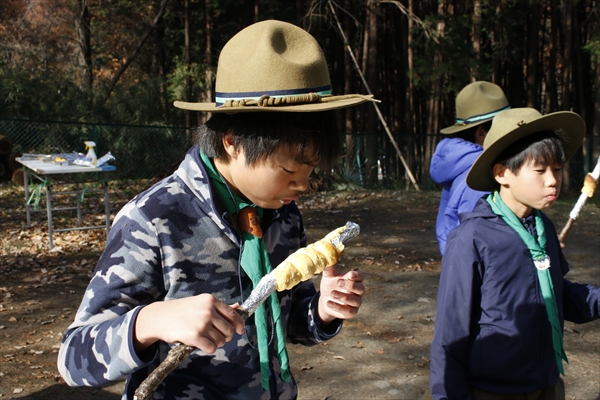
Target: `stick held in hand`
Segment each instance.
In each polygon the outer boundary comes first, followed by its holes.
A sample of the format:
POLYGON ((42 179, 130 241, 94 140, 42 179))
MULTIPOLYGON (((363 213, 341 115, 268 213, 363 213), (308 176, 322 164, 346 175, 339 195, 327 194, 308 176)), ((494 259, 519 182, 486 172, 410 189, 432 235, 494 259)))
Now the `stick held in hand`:
MULTIPOLYGON (((358 224, 348 221, 345 226, 336 229, 320 240, 296 251, 289 256, 270 273, 261 279, 250 295, 236 311, 244 320, 251 316, 265 300, 276 290, 280 291, 289 289, 301 282, 309 279, 314 275, 322 272, 324 268, 334 265, 343 254, 344 244, 355 237, 361 232, 358 224)), ((135 391, 133 400, 150 400, 161 382, 184 360, 196 349, 192 346, 180 344, 171 349, 166 357, 155 370, 151 372, 135 391)))

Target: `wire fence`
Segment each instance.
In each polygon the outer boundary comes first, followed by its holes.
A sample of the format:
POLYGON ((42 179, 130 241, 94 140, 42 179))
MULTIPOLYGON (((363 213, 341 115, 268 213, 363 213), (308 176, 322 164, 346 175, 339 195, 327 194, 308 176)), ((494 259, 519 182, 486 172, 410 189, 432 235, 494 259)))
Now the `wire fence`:
MULTIPOLYGON (((116 172, 111 174, 112 179, 151 179, 166 176, 175 169, 193 142, 192 134, 187 128, 156 125, 147 126, 112 124, 97 124, 89 123, 0 119, 0 157, 3 168, 0 172, 0 180, 10 180, 11 172, 20 165, 15 165, 14 158, 26 153, 41 154, 86 153, 84 141, 95 141, 98 158, 109 152, 116 158, 110 163, 116 166, 116 172)), ((355 133, 345 134, 345 156, 331 173, 338 181, 369 189, 379 188, 410 189, 417 185, 422 189, 436 190, 440 188, 429 178, 429 163, 436 144, 442 138, 434 134, 398 134, 395 138, 400 154, 385 133, 355 133)), ((600 137, 588 135, 579 151, 566 167, 565 191, 578 192, 581 187, 585 174, 593 169, 600 152, 600 137)))
POLYGON ((92 141, 96 143, 95 152, 99 158, 109 152, 116 158, 109 163, 116 166, 117 170, 113 177, 117 179, 144 179, 159 176, 174 163, 178 162, 192 142, 189 132, 184 128, 154 125, 150 126, 121 125, 38 121, 6 119, 0 119, 0 134, 13 142, 10 154, 4 157, 11 159, 26 153, 35 154, 43 154, 86 153, 84 141, 92 141))

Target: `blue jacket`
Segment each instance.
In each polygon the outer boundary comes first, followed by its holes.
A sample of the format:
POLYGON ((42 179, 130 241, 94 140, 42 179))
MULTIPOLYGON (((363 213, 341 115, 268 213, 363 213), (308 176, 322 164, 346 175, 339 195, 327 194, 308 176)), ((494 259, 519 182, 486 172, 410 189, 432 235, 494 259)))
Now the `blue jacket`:
MULTIPOLYGON (((177 171, 130 201, 117 215, 107 241, 106 246, 87 289, 74 321, 65 334, 58 358, 58 368, 65 381, 72 386, 98 386, 127 376, 127 382, 123 399, 131 399, 135 390, 146 376, 163 361, 172 345, 161 341, 142 354, 137 354, 133 347, 133 332, 135 319, 141 308, 150 303, 210 293, 227 304, 242 303, 252 290, 252 282, 239 267, 240 235, 230 223, 228 214, 222 212, 199 157, 198 148, 194 147, 188 153, 177 171)), ((253 316, 246 321, 244 335, 238 335, 212 355, 197 350, 162 382, 155 393, 157 398, 180 399, 288 399, 297 397, 297 388, 294 380, 283 382, 273 339, 270 345, 271 392, 263 391, 253 316)), ((318 295, 312 282, 308 280, 287 291, 280 292, 281 315, 288 342, 313 345, 335 336, 341 328, 341 321, 328 333, 322 329, 317 315, 318 295)), ((276 266, 295 250, 307 244, 299 209, 292 203, 277 210, 265 210, 261 223, 271 263, 276 266)))
MULTIPOLYGON (((434 399, 470 399, 468 386, 495 393, 528 393, 556 384, 559 374, 552 345, 551 329, 537 277, 537 272, 528 249, 518 234, 499 217, 494 214, 485 200, 481 198, 473 212, 462 214, 460 225, 450 233, 443 261, 438 295, 434 337, 431 348, 430 377, 431 392, 434 399)), ((600 318, 600 289, 590 285, 574 283, 563 278, 570 270, 562 253, 554 226, 547 217, 543 215, 547 238, 547 253, 551 260, 551 277, 553 282, 561 328, 565 319, 578 324, 600 318)))
POLYGON ((481 146, 475 143, 458 138, 446 138, 438 143, 430 165, 430 175, 433 181, 443 186, 436 222, 436 234, 441 254, 443 255, 449 232, 459 224, 458 213, 472 211, 477 201, 485 192, 476 191, 468 187, 466 183, 466 176, 471 166, 483 150, 481 146))

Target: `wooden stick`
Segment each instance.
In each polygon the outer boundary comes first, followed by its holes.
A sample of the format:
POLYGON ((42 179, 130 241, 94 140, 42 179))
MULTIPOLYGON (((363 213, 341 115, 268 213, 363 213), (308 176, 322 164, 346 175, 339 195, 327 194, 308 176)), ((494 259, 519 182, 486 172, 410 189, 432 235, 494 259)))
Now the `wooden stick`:
MULTIPOLYGON (((409 166, 402 154, 397 143, 394 138, 376 102, 372 101, 373 105, 381 123, 385 130, 394 148, 406 171, 406 172, 416 191, 421 191, 414 176, 411 171, 409 166)), ((360 68, 340 23, 335 10, 330 0, 328 1, 329 5, 338 27, 339 32, 342 37, 347 50, 363 83, 369 95, 372 93, 360 68)))
POLYGON ((575 221, 588 198, 592 197, 596 187, 596 185, 600 176, 600 157, 593 171, 587 174, 584 183, 581 194, 573 209, 570 214, 570 217, 559 235, 559 240, 561 247, 564 247, 564 239, 575 221))
MULTIPOLYGON (((157 388, 164 379, 195 350, 195 347, 180 344, 171 349, 168 353, 167 357, 147 376, 134 393, 134 400, 151 400, 157 388)), ((273 271, 262 278, 253 290, 251 294, 242 305, 237 308, 236 312, 245 320, 254 313, 259 306, 276 290, 276 279, 273 271)), ((344 244, 358 235, 360 231, 359 225, 352 222, 347 222, 345 226, 334 231, 321 240, 329 241, 336 249, 336 259, 340 258, 343 252, 344 244)), ((292 259, 296 252, 286 258, 277 268, 284 268, 288 260, 292 259)))
POLYGON ((142 383, 136 390, 134 396, 134 400, 148 400, 152 399, 156 389, 168 374, 172 371, 186 359, 195 349, 195 347, 180 344, 169 351, 167 356, 159 365, 142 383))

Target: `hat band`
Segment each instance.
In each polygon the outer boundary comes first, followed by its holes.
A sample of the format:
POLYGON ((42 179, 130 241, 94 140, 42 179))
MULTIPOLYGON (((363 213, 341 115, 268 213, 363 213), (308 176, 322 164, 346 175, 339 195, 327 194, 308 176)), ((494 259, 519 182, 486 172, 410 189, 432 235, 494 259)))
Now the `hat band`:
MULTIPOLYGON (((321 95, 322 96, 331 95, 332 92, 331 85, 326 85, 320 87, 282 90, 254 92, 233 92, 229 93, 223 92, 217 92, 215 102, 217 107, 222 106, 230 106, 236 103, 235 106, 244 105, 261 105, 256 103, 263 98, 270 98, 275 99, 282 98, 288 98, 298 96, 304 100, 300 102, 305 102, 309 100, 308 102, 318 102, 321 95), (247 104, 252 101, 255 104, 247 104), (305 98, 306 95, 311 95, 307 98, 305 98), (314 94, 318 95, 318 98, 315 97, 314 94)), ((276 104, 264 104, 267 106, 276 104)))
POLYGON ((456 122, 455 125, 466 125, 484 120, 490 119, 502 111, 509 109, 510 109, 510 105, 508 105, 498 110, 488 113, 474 116, 466 119, 456 118, 456 122))

